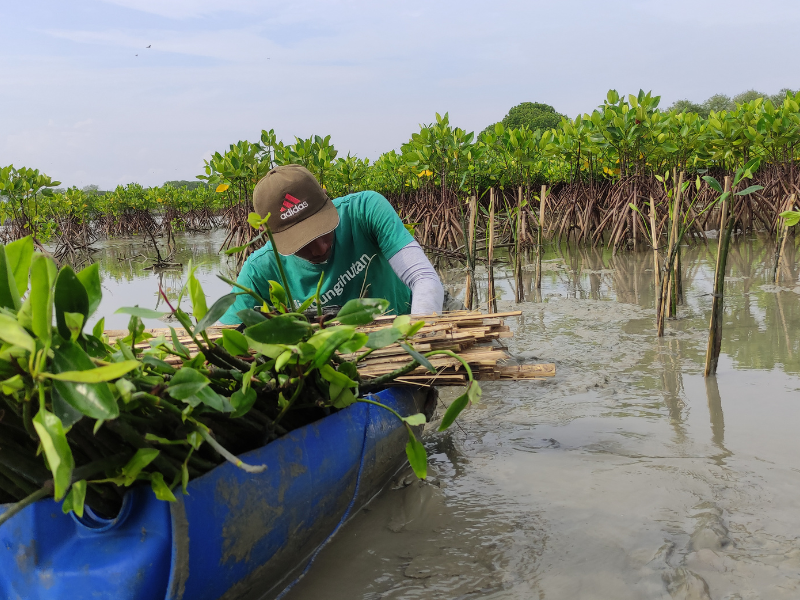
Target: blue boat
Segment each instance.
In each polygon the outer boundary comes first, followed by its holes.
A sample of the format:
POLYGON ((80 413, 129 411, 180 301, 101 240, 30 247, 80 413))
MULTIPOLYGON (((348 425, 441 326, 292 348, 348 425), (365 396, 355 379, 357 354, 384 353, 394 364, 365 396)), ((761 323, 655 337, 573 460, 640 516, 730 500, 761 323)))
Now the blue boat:
MULTIPOLYGON (((113 520, 100 519, 87 508, 83 518, 63 514, 59 504, 48 498, 29 506, 0 527, 0 595, 6 599, 43 600, 113 600, 197 600, 273 598, 301 573, 315 552, 344 521, 375 495, 405 459, 406 428, 393 414, 373 405, 359 403, 290 433, 268 445, 240 456, 248 464, 267 464, 267 471, 253 475, 226 463, 189 483, 187 496, 179 495, 176 503, 158 501, 148 487, 135 488, 126 495, 120 514, 113 520)), ((426 391, 410 387, 395 387, 378 393, 376 399, 405 416, 419 412, 435 402, 426 391)))

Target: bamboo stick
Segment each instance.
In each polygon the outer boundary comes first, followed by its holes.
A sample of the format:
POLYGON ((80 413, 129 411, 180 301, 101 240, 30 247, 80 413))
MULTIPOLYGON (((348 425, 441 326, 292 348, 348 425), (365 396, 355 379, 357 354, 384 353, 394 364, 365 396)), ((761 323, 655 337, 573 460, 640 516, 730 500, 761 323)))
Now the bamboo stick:
MULTIPOLYGON (((718 253, 716 262, 712 309, 709 327, 709 333, 704 373, 706 377, 716 373, 721 346, 722 321, 725 271, 728 252, 734 219, 729 216, 729 197, 724 197, 722 205, 718 253)), ((731 185, 731 178, 727 176, 724 182, 724 190, 730 197, 731 185)))
POLYGON ((474 251, 475 253, 475 231, 477 207, 477 196, 474 195, 470 198, 469 209, 468 238, 466 242, 465 252, 467 257, 467 273, 465 297, 465 304, 467 309, 472 310, 474 302, 474 292, 476 289, 474 274, 475 262, 474 251))
POLYGON ((522 280, 521 247, 523 227, 523 188, 519 185, 517 196, 517 223, 515 251, 515 282, 516 302, 519 303, 524 300, 524 293, 522 280))
MULTIPOLYGON (((788 236, 788 227, 785 222, 783 222, 780 229, 780 246, 779 250, 776 254, 776 258, 774 267, 773 278, 774 283, 778 283, 780 279, 780 275, 785 263, 785 249, 788 236)), ((785 211, 789 211, 793 209, 796 197, 793 193, 787 202, 785 209, 785 211)))
POLYGON ((542 228, 546 227, 546 206, 547 186, 542 184, 540 192, 540 227, 542 228))
POLYGON ((545 214, 547 186, 542 184, 540 192, 540 202, 539 223, 537 239, 537 252, 536 263, 535 286, 537 290, 541 290, 542 262, 543 242, 545 222, 545 214))
MULTIPOLYGON (((681 203, 681 196, 684 173, 682 171, 677 179, 672 216, 670 235, 669 249, 671 254, 676 246, 679 247, 680 241, 678 238, 681 203)), ((670 275, 668 291, 667 317, 672 317, 676 316, 677 308, 677 294, 680 283, 678 280, 679 275, 678 266, 678 259, 676 254, 675 262, 665 267, 671 271, 670 275)), ((681 252, 678 247, 677 252, 681 252)))
POLYGON ((487 303, 487 313, 497 312, 495 290, 493 264, 494 244, 494 239, 495 229, 494 225, 495 215, 495 190, 491 187, 490 192, 489 223, 488 242, 488 280, 487 303))
POLYGON ((657 336, 661 338, 664 334, 665 320, 668 313, 671 301, 672 291, 672 277, 674 270, 673 266, 676 253, 675 243, 677 243, 678 231, 677 227, 680 205, 679 201, 683 178, 683 173, 681 173, 674 203, 672 214, 672 220, 668 242, 666 256, 667 256, 664 267, 664 275, 661 282, 661 286, 660 297, 658 301, 657 324, 657 336))
POLYGON ((658 300, 660 284, 660 268, 658 254, 658 237, 656 225, 654 201, 652 195, 650 197, 650 211, 649 215, 650 221, 653 253, 654 269, 654 282, 657 299, 656 302, 657 306, 656 308, 658 314, 658 300))

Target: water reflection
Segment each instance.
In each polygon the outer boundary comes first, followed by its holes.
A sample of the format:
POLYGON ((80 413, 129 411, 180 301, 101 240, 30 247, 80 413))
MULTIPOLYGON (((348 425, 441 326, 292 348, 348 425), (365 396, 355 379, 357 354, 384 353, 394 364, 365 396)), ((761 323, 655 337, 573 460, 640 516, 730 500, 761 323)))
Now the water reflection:
MULTIPOLYGON (((796 265, 798 239, 789 238, 786 249, 786 276, 777 287, 772 280, 775 251, 774 240, 767 236, 750 236, 733 240, 729 256, 724 309, 722 353, 729 355, 738 368, 771 369, 778 366, 788 373, 800 373, 800 336, 791 334, 800 326, 800 266, 796 265)), ((530 261, 522 268, 526 301, 539 302, 554 298, 610 300, 655 311, 655 287, 652 252, 646 251, 613 254, 606 248, 548 247, 543 257, 542 291, 533 289, 534 264, 530 261)), ((668 320, 667 336, 680 332, 708 330, 717 246, 712 240, 709 244, 701 241, 683 248, 682 264, 684 300, 676 319, 668 320)), ((464 268, 457 263, 443 263, 441 267, 442 279, 450 292, 463 298, 464 268)), ((514 299, 514 282, 507 262, 496 266, 495 280, 499 299, 514 299)), ((699 363, 704 360, 705 348, 701 343, 682 348, 685 357, 699 363)), ((480 306, 485 307, 486 269, 480 264, 477 273, 480 306)))
MULTIPOLYGON (((520 309, 523 315, 509 321, 515 336, 507 341, 518 361, 556 362, 559 376, 547 382, 485 382, 482 401, 461 416, 461 427, 447 438, 427 438, 444 494, 439 505, 408 491, 388 490, 331 543, 293 598, 304 600, 325 595, 345 598, 547 598, 551 600, 662 598, 797 598, 800 585, 799 521, 795 494, 800 485, 800 449, 795 426, 800 417, 797 331, 800 324, 800 288, 794 279, 774 286, 771 272, 774 249, 770 240, 750 237, 734 242, 725 297, 722 354, 718 376, 702 378, 717 246, 701 242, 683 248, 684 303, 660 340, 654 333, 655 290, 652 252, 614 254, 603 248, 549 248, 544 258, 541 296, 532 289, 533 264, 524 265, 523 280, 526 302, 516 304, 511 269, 499 264, 495 277, 501 310, 520 309), (393 515, 424 503, 424 519, 398 533, 393 515), (495 566, 493 578, 477 566, 486 560, 495 566)), ((463 294, 464 266, 443 261, 439 266, 450 293, 463 294)), ((485 303, 486 270, 478 269, 480 300, 485 303)))
MULTIPOLYGON (((196 275, 203 286, 209 300, 213 300, 229 291, 229 286, 216 277, 220 273, 230 278, 236 276, 234 264, 217 251, 225 236, 224 229, 207 233, 185 233, 175 235, 171 248, 167 251, 164 239, 156 238, 162 258, 173 252, 171 260, 181 265, 177 268, 157 271, 149 270, 157 256, 151 241, 140 238, 113 239, 97 244, 98 251, 92 254, 92 261, 99 263, 103 290, 103 299, 94 320, 104 315, 107 327, 111 329, 123 328, 127 325, 128 317, 114 314, 119 307, 137 305, 152 309, 165 310, 164 301, 159 291, 160 285, 172 303, 177 300, 185 283, 190 261, 197 267, 196 275)), ((157 320, 149 320, 145 323, 150 327, 165 326, 157 320)))
POLYGON ((717 379, 717 376, 713 375, 705 378, 705 384, 710 420, 712 436, 712 443, 719 449, 720 453, 711 457, 720 466, 725 464, 725 458, 729 457, 731 453, 725 446, 725 428, 724 415, 721 397, 717 379))

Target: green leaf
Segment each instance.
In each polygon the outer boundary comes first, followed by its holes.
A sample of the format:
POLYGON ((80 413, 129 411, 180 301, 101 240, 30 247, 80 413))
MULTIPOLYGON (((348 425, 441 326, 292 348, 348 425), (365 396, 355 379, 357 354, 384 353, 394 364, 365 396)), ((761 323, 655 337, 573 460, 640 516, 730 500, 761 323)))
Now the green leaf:
POLYGON ((245 244, 243 245, 237 246, 226 249, 224 253, 229 256, 230 255, 235 254, 244 250, 248 247, 249 244, 245 244))
POLYGON ((354 363, 350 362, 342 362, 337 369, 339 372, 344 374, 352 380, 355 381, 359 381, 360 377, 358 373, 357 367, 354 363))
POLYGON ((480 399, 482 395, 482 389, 477 381, 472 381, 469 385, 467 389, 467 395, 471 403, 477 403, 480 399))
POLYGON ((472 402, 477 402, 480 398, 482 391, 477 382, 473 381, 470 384, 466 392, 454 400, 448 408, 438 429, 440 431, 446 430, 455 420, 464 409, 472 402))
POLYGON ((336 319, 343 325, 361 325, 369 323, 378 315, 386 311, 390 305, 387 300, 372 298, 361 298, 348 301, 342 308, 337 315, 336 319))
POLYGON ((96 383, 105 382, 117 379, 130 372, 140 367, 140 362, 133 360, 130 360, 86 370, 66 371, 55 374, 43 374, 55 380, 79 383, 96 383))
POLYGON ((201 321, 208 311, 205 294, 201 285, 195 274, 197 267, 192 267, 190 261, 190 268, 188 280, 188 285, 190 298, 192 305, 192 313, 198 323, 201 321))
POLYGON ((84 416, 81 412, 74 408, 64 400, 54 387, 51 392, 52 404, 53 413, 60 419, 65 430, 69 430, 73 425, 81 420, 84 416))
POLYGON ((269 282, 269 296, 271 304, 276 308, 280 307, 282 305, 287 306, 288 302, 288 298, 284 287, 277 282, 270 280, 269 282))
POLYGON ((146 355, 142 358, 142 362, 152 367, 157 371, 164 374, 174 375, 177 371, 177 369, 168 363, 155 357, 151 355, 146 355))
POLYGON ((140 448, 122 469, 123 479, 123 485, 127 487, 133 484, 143 469, 149 465, 160 454, 159 450, 151 448, 140 448))
POLYGON ((275 364, 275 370, 279 372, 283 370, 284 366, 285 366, 291 362, 293 364, 297 364, 298 355, 291 350, 285 350, 281 355, 277 357, 275 364))
POLYGON ((28 288, 29 274, 34 251, 34 244, 31 235, 10 243, 5 246, 7 262, 12 272, 17 288, 19 296, 24 295, 28 288))
POLYGON ((62 510, 63 514, 68 514, 69 512, 73 512, 79 517, 83 517, 87 483, 85 480, 81 480, 72 484, 69 491, 62 504, 62 510))
POLYGON ((55 501, 59 501, 63 499, 70 485, 74 463, 74 459, 61 421, 57 416, 41 407, 33 419, 33 426, 39 438, 51 472, 53 476, 55 501))
POLYGON ((143 319, 158 319, 169 313, 161 312, 150 309, 135 306, 133 307, 122 307, 115 311, 115 314, 127 314, 143 319))
POLYGON ((389 328, 381 329, 371 332, 368 336, 366 347, 372 349, 379 349, 390 345, 396 342, 404 336, 403 331, 393 326, 389 328))
POLYGON ((222 343, 224 348, 233 356, 247 356, 249 353, 249 346, 246 337, 241 333, 233 329, 224 329, 222 332, 222 343))
POLYGON ((257 393, 253 388, 249 388, 245 391, 239 389, 232 394, 230 400, 233 410, 231 414, 231 418, 236 418, 241 417, 248 413, 254 404, 257 398, 257 393))
POLYGON ((410 315, 400 315, 393 320, 392 326, 398 329, 402 332, 406 331, 410 325, 410 319, 411 319, 410 315))
POLYGON ((186 445, 186 440, 170 440, 156 435, 148 432, 145 436, 145 440, 158 443, 164 445, 186 445))
POLYGON ((800 222, 800 211, 787 211, 780 213, 780 217, 784 220, 785 224, 790 227, 797 225, 798 222, 800 222))
POLYGON ((247 336, 247 341, 250 348, 254 350, 259 354, 266 356, 271 359, 276 359, 287 350, 287 346, 280 344, 263 344, 247 336))
POLYGON ((64 312, 64 318, 65 322, 70 332, 70 340, 74 342, 77 340, 81 333, 84 321, 84 315, 79 313, 64 312))
POLYGON ((247 219, 248 224, 255 229, 259 229, 268 219, 269 215, 263 218, 258 214, 254 212, 249 212, 247 219))
POLYGON ((197 431, 192 431, 187 434, 187 442, 191 445, 194 450, 199 450, 204 441, 202 435, 197 431))
POLYGON ((189 349, 181 343, 177 334, 176 330, 170 326, 171 338, 173 344, 173 348, 178 352, 182 354, 186 357, 188 357, 190 353, 189 349))
POLYGON ((346 354, 356 352, 364 348, 369 338, 367 334, 362 332, 356 332, 350 340, 340 345, 339 352, 346 354))
POLYGON ((401 342, 400 346, 415 360, 421 365, 425 367, 430 372, 434 374, 437 373, 435 369, 427 358, 415 350, 409 345, 401 342))
POLYGON ((186 402, 193 407, 203 404, 219 412, 231 412, 232 407, 229 401, 225 398, 217 393, 209 387, 203 387, 200 391, 184 400, 186 402))
MULTIPOLYGON (((314 368, 320 368, 323 364, 327 364, 332 356, 340 346, 350 340, 355 333, 355 329, 351 327, 342 327, 344 328, 334 330, 328 329, 331 333, 323 338, 319 338, 324 340, 318 347, 317 353, 312 364, 314 368)), ((309 342, 314 344, 314 335, 309 342)))
POLYGON ((102 340, 103 338, 105 322, 105 317, 102 317, 95 325, 92 331, 92 335, 98 339, 98 340, 102 340))
POLYGON ((184 495, 188 495, 188 491, 189 475, 187 463, 188 461, 188 457, 187 461, 182 464, 181 476, 182 492, 184 495))
MULTIPOLYGON (((106 383, 62 381, 56 378, 61 374, 67 374, 71 378, 73 373, 89 372, 99 370, 94 365, 89 357, 76 343, 66 342, 55 350, 52 364, 54 373, 46 375, 55 378, 53 386, 63 399, 71 406, 83 414, 92 418, 105 420, 116 418, 119 414, 119 407, 114 397, 106 383)), ((138 361, 127 361, 134 364, 138 367, 138 361)))
POLYGON ((408 329, 404 334, 406 338, 411 338, 420 330, 426 325, 425 321, 418 321, 411 325, 408 329))
POLYGON ((89 301, 88 315, 91 316, 99 306, 102 299, 102 290, 98 263, 94 263, 77 273, 78 278, 86 290, 89 301))
POLYGON ((417 477, 421 479, 426 479, 427 475, 427 455, 424 446, 417 439, 410 426, 407 425, 409 439, 406 445, 406 453, 410 464, 417 477))
POLYGON ((456 398, 450 405, 447 410, 438 429, 440 431, 446 430, 455 420, 462 411, 466 408, 469 403, 469 399, 466 393, 456 398))
POLYGON ((417 426, 424 425, 427 421, 425 415, 421 413, 417 413, 403 418, 402 419, 404 422, 412 426, 417 426))
POLYGON ((310 324, 293 316, 287 315, 282 315, 266 320, 256 325, 246 328, 244 332, 246 336, 262 344, 286 344, 291 345, 300 342, 311 330, 310 324))
POLYGON ((752 185, 740 191, 735 193, 736 196, 743 196, 751 194, 759 190, 763 189, 763 186, 757 185, 752 185))
POLYGON ((13 345, 18 346, 33 354, 36 350, 36 346, 34 338, 19 324, 17 320, 12 317, 5 314, 0 314, 0 340, 13 345))
POLYGON ((348 387, 358 387, 358 382, 353 380, 345 374, 338 371, 329 365, 324 363, 319 369, 320 375, 326 380, 343 388, 348 387))
POLYGON ((136 392, 136 388, 134 384, 130 381, 126 379, 119 379, 115 382, 115 386, 124 402, 126 403, 130 402, 132 394, 136 392))
POLYGON ((331 399, 331 403, 334 408, 342 409, 356 402, 357 399, 350 388, 346 387, 341 387, 332 383, 329 387, 329 392, 331 399))
POLYGON ((19 309, 21 305, 21 300, 14 274, 12 265, 10 263, 4 247, 0 245, 0 307, 8 308, 15 311, 19 309))
POLYGON ((247 327, 254 326, 267 320, 263 313, 254 309, 244 309, 237 312, 237 316, 242 323, 247 327))
POLYGON ((184 366, 178 372, 169 382, 169 386, 167 390, 170 396, 177 400, 185 400, 197 394, 210 383, 209 379, 195 369, 184 366))
POLYGON ((78 313, 84 316, 84 322, 89 313, 89 299, 85 288, 75 274, 71 267, 65 266, 59 271, 54 290, 54 302, 56 317, 56 322, 59 333, 64 339, 70 339, 71 335, 70 329, 66 322, 64 313, 78 313))
POLYGON ((0 382, 0 390, 4 395, 13 396, 17 392, 25 388, 25 382, 19 374, 17 374, 0 382))
POLYGON ((236 294, 230 293, 218 299, 199 321, 194 329, 194 334, 198 335, 219 320, 236 300, 236 294))
POLYGON ((713 189, 719 193, 723 193, 723 188, 716 179, 710 176, 703 176, 703 180, 713 189))

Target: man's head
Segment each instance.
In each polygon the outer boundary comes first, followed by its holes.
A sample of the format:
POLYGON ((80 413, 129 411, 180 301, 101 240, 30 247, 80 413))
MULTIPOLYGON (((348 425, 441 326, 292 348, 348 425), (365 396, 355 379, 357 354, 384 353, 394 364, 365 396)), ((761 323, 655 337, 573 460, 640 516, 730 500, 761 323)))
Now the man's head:
POLYGON ((339 225, 339 217, 335 207, 315 178, 306 168, 300 165, 284 165, 272 169, 256 185, 253 196, 254 209, 262 218, 269 212, 270 217, 267 223, 272 232, 276 247, 279 253, 285 255, 295 254, 312 262, 324 262, 329 257, 333 241, 333 230, 339 225))

